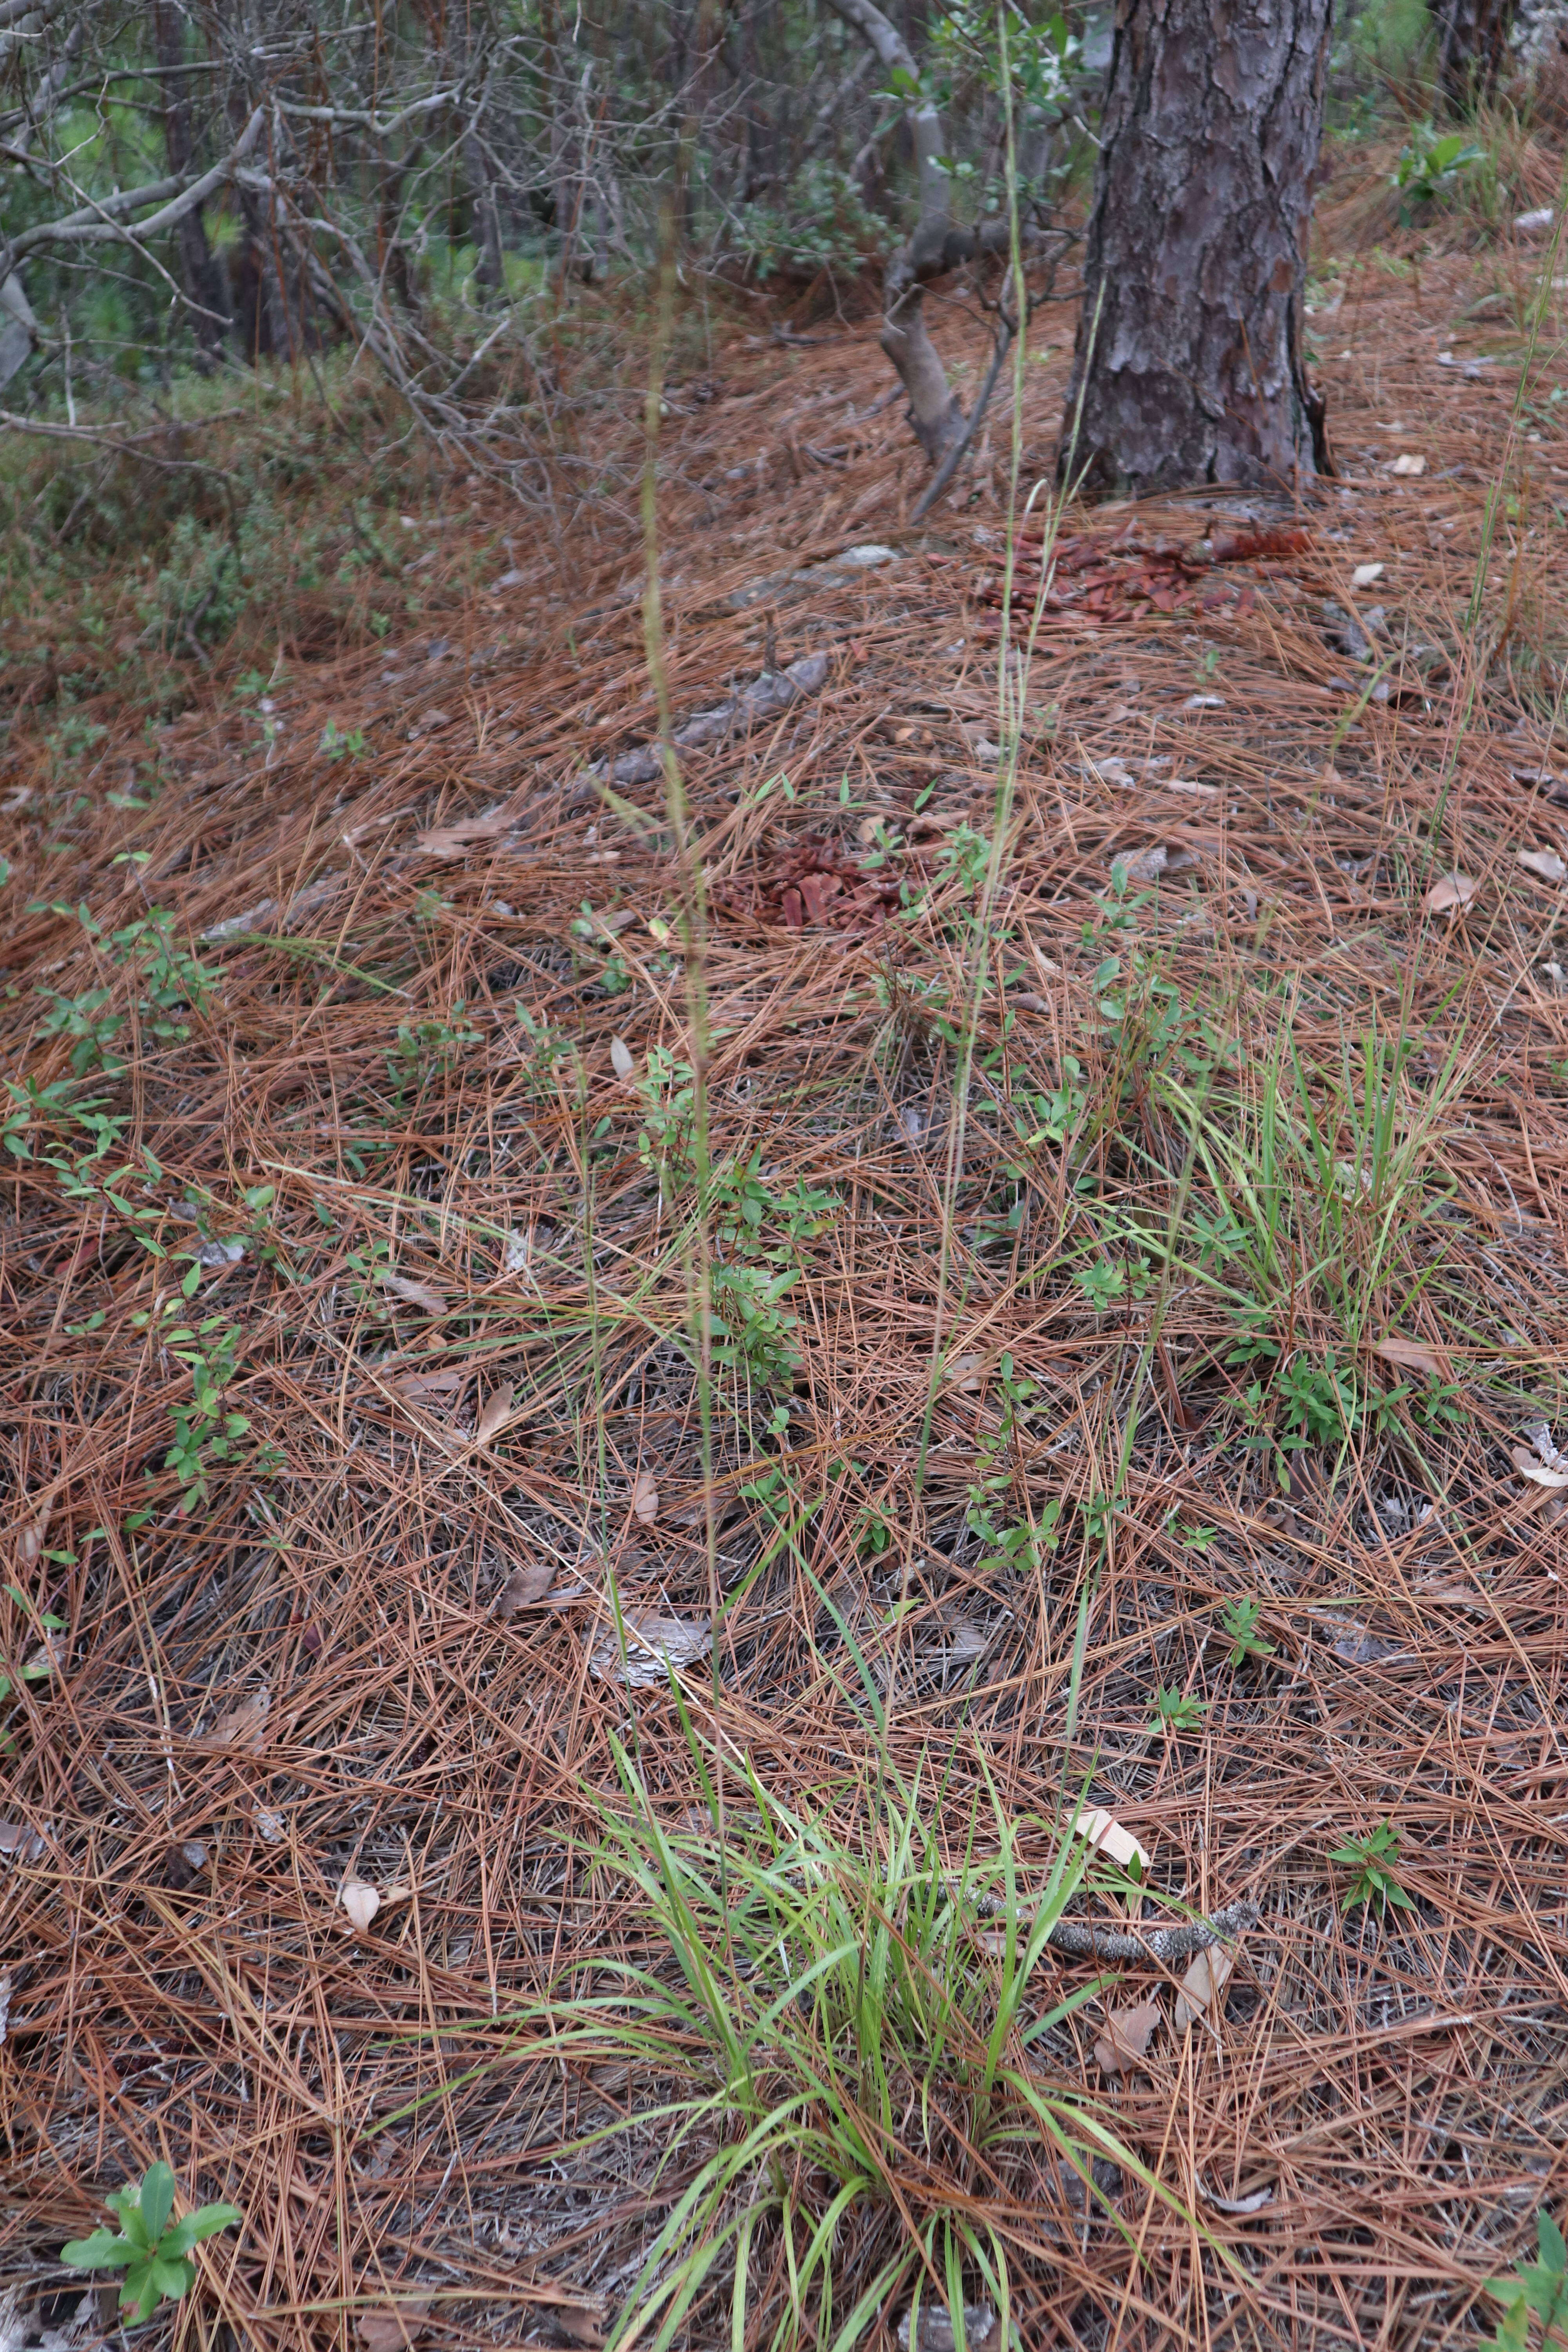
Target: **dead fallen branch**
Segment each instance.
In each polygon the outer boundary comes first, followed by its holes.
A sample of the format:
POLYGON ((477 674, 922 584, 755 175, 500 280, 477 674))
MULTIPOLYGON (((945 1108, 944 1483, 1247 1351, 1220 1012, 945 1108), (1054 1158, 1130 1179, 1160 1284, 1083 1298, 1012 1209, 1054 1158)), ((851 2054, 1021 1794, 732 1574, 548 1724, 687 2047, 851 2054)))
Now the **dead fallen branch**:
MULTIPOLYGON (((742 690, 714 708, 693 715, 673 731, 671 741, 679 751, 708 747, 734 735, 746 733, 766 719, 784 715, 795 702, 818 693, 826 680, 832 658, 828 653, 819 653, 801 657, 780 672, 765 672, 742 690)), ((606 776, 615 785, 633 785, 653 781, 662 772, 662 754, 657 745, 646 745, 606 764, 598 762, 585 772, 595 778, 606 776)))

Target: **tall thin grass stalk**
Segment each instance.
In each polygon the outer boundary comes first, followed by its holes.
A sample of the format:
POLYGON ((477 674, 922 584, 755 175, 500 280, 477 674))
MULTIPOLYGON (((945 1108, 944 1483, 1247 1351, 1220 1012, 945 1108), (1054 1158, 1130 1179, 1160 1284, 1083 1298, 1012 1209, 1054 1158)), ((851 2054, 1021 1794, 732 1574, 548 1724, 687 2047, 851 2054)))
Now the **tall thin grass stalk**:
MULTIPOLYGON (((1070 481, 1058 492, 1037 481, 1019 514, 1028 310, 1018 199, 1015 118, 1007 46, 1007 0, 997 0, 1000 101, 1004 118, 1004 157, 1009 229, 1008 269, 1018 315, 1012 374, 1007 513, 1005 534, 997 685, 998 760, 990 841, 984 872, 966 926, 963 1018, 956 1047, 942 1183, 937 1286, 927 1388, 911 1485, 916 1508, 923 1489, 936 1401, 945 1363, 954 1229, 963 1170, 973 1056, 993 949, 993 913, 999 895, 1008 851, 1030 672, 1037 635, 1054 578, 1054 556, 1063 512, 1077 487, 1070 481), (1046 492, 1039 582, 1025 647, 1016 658, 1011 648, 1011 622, 1018 535, 1042 492, 1046 492)), ((911 1556, 906 1540, 903 1595, 906 1599, 911 1556)), ((1089 334, 1099 331, 1098 306, 1089 334)))

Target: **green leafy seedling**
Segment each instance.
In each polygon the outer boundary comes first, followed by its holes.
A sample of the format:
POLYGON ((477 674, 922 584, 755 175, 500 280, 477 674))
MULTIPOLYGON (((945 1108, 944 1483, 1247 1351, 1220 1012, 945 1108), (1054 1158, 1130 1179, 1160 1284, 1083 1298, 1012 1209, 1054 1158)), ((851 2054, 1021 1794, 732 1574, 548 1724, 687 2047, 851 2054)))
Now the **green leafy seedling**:
POLYGON ((109 2193, 104 2201, 121 2225, 118 2233, 103 2225, 85 2240, 67 2242, 61 2249, 61 2261, 75 2269, 123 2269, 126 2273, 119 2298, 121 2311, 133 2309, 144 2322, 162 2300, 178 2301, 195 2282, 195 2269, 188 2255, 193 2245, 239 2221, 239 2210, 225 2202, 205 2206, 171 2224, 175 2183, 172 2168, 160 2161, 150 2168, 139 2187, 109 2193))
POLYGON ((1340 1907, 1346 1913, 1359 1904, 1375 1905, 1385 1913, 1389 1905, 1414 1910, 1415 1905, 1393 1874, 1399 1855, 1400 1837, 1387 1819, 1367 1839, 1350 1840, 1330 1853, 1331 1863, 1352 1869, 1355 1874, 1340 1907))
MULTIPOLYGON (((16 1585, 8 1583, 5 1589, 6 1594, 45 1634, 45 1641, 36 1655, 18 1669, 21 1681, 29 1683, 45 1679, 56 1671, 56 1660, 48 1636, 65 1630, 65 1621, 54 1614, 38 1611, 16 1585)), ((9 1672, 0 1671, 0 1707, 11 1699, 16 1685, 9 1672)), ((7 1748, 14 1744, 9 1738, 0 1739, 0 1748, 7 1748)))
POLYGON ((1537 2217, 1538 2261, 1531 2264, 1521 2264, 1508 2276, 1487 2278, 1483 2292, 1505 2305, 1505 2315, 1492 2341, 1505 2352, 1525 2352, 1529 2313, 1536 2313, 1546 2329, 1568 2330, 1568 2252, 1559 2226, 1543 2209, 1537 2217))
POLYGON ((1415 126, 1392 175, 1392 184, 1402 193, 1401 219, 1409 226, 1416 205, 1428 205, 1455 189, 1462 177, 1484 160, 1484 149, 1459 131, 1437 136, 1429 123, 1415 126))
POLYGON ((1236 1599, 1226 1606, 1220 1618, 1220 1630, 1232 1645, 1226 1663, 1234 1669, 1248 1656, 1263 1657, 1274 1654, 1277 1645, 1258 1633, 1256 1629, 1262 1604, 1257 1598, 1236 1599))
POLYGON ((1206 1711, 1207 1702, 1179 1692, 1173 1685, 1157 1689, 1150 1728, 1156 1730, 1163 1727, 1177 1736, 1197 1730, 1206 1711))

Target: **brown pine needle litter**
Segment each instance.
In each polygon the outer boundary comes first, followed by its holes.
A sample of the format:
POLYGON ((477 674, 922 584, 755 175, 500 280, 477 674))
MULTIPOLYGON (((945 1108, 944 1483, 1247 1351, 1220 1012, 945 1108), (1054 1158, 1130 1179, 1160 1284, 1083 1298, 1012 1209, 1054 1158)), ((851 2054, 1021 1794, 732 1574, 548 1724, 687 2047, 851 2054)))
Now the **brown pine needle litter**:
MULTIPOLYGON (((816 652, 826 682, 683 761, 704 891, 709 1213, 701 1219, 681 889, 659 778, 601 798, 590 771, 651 739, 636 532, 598 509, 423 635, 286 669, 268 724, 214 683, 153 741, 111 724, 78 805, 23 726, 7 751, 6 1500, 4 2099, 7 2305, 60 2325, 83 2288, 57 2259, 112 2186, 166 2158, 185 2200, 240 2208, 157 2326, 182 2347, 600 2342, 725 2120, 679 2139, 663 2110, 679 2069, 584 2030, 583 2003, 683 1984, 644 1895, 605 1855, 633 1779, 668 1836, 757 1822, 754 1792, 864 1853, 917 1789, 946 1874, 997 1851, 990 1788, 1017 1832, 1024 1917, 1080 1802, 1148 1852, 1147 1894, 1080 1893, 1072 1916, 1124 1933, 1257 1906, 1212 1972, 1173 1966, 1046 1950, 1021 2019, 1091 1992, 1026 2053, 1040 2081, 1087 2099, 1133 2157, 1094 2198, 1038 2133, 977 2148, 895 2063, 879 2184, 838 2223, 828 2340, 921 2215, 950 2209, 1000 2234, 1024 2345, 1447 2344, 1496 2324, 1479 2285, 1522 2256, 1564 2194, 1563 1490, 1568 1003, 1560 859, 1568 856, 1559 534, 1568 441, 1542 386, 1511 430, 1520 340, 1463 326, 1481 260, 1458 255, 1405 279, 1358 260, 1321 328, 1339 480, 1300 509, 1210 497, 1063 518, 1063 564, 1028 666, 1018 775, 983 966, 973 940, 994 805, 1007 427, 1001 404, 966 483, 919 533, 899 524, 921 481, 868 327, 788 352, 735 339, 669 398, 659 516, 676 722, 816 652), (689 1298, 713 1284, 709 1476, 689 1298), (1280 552, 1196 553, 1224 531, 1283 534, 1280 552), (790 575, 872 544, 891 559, 790 575)), ((754 2232, 746 2342, 767 2343, 790 2306, 777 2222, 754 2232)), ((1024 479, 1047 473, 1068 353, 1027 370, 1024 479)), ((692 2346, 730 2341, 733 2241, 679 2327, 692 2346)), ((860 2338, 890 2346, 921 2267, 912 2254, 860 2338)), ((963 1962, 977 1980, 1007 1966, 992 1905, 963 1962)), ((1022 565, 1012 642, 1026 644, 1036 574, 1022 565)))

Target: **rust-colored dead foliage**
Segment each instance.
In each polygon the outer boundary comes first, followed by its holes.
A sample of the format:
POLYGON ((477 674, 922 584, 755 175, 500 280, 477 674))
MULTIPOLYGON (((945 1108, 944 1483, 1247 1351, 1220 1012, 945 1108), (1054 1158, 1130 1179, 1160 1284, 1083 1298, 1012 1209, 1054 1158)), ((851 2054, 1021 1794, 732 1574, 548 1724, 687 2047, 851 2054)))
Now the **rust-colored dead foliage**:
MULTIPOLYGON (((652 733, 633 526, 590 515, 446 629, 285 678, 271 733, 214 685, 179 724, 99 744, 79 806, 28 739, 9 746, 5 1179, 6 1755, 0 1889, 12 1990, 0 2067, 8 2181, 2 2263, 28 2311, 75 2308, 57 2249, 91 2226, 99 2190, 166 2157, 190 2199, 231 2199, 245 2223, 200 2250, 198 2292, 161 2324, 184 2346, 597 2341, 700 2149, 654 2180, 661 2128, 576 2145, 661 2090, 552 2049, 539 2007, 616 1958, 668 1970, 647 1918, 591 1860, 621 1738, 671 1825, 701 1798, 679 1708, 797 1808, 854 1818, 876 1780, 870 1685, 900 1771, 940 1763, 955 1859, 986 1770, 1016 1817, 1104 1806, 1151 1854, 1147 1906, 1258 1905, 1228 1973, 1169 1968, 1128 1966, 1031 2063, 1096 2095, 1175 2207, 1121 2176, 1119 2221, 1067 2214, 1052 2160, 1026 2148, 960 2186, 1007 2237, 1022 2341, 1154 2347, 1438 2343, 1492 2324, 1479 2283, 1524 2252, 1563 2187, 1563 1539, 1553 1448, 1562 1436, 1568 1049, 1561 884, 1521 854, 1568 853, 1568 745, 1552 726, 1565 622, 1553 520, 1568 446, 1539 386, 1511 435, 1518 333, 1465 319, 1481 279, 1533 266, 1503 252, 1424 260, 1416 285, 1364 256, 1334 274, 1316 320, 1341 478, 1293 508, 1211 497, 1082 516, 1036 645, 992 945, 976 980, 969 949, 994 801, 1006 434, 1001 409, 967 482, 921 534, 898 525, 920 478, 868 327, 793 351, 735 340, 669 405, 661 525, 675 719, 811 651, 832 656, 823 688, 686 761, 693 868, 704 876, 710 1150, 795 1212, 763 1233, 801 1271, 776 1302, 794 1374, 719 1368, 707 1481, 688 1301, 700 1252, 674 1135, 690 1032, 681 860, 658 779, 603 802, 586 772, 652 733), (1408 1907, 1358 1905, 1330 1852, 1389 1821, 1408 1907), (155 907, 213 979, 158 988, 149 940, 112 942, 155 907), (227 1438, 203 1492, 167 1462, 182 1413, 227 1438), (756 1486, 781 1461, 807 1508, 794 1555, 756 1486), (979 1013, 966 1123, 953 1094, 972 982, 979 1013), (1083 1688, 1066 1743, 1074 1631, 1087 1593, 1083 1688), (809 570, 875 539, 893 561, 809 570), (1503 486, 1468 622, 1487 500, 1503 486)), ((1027 373, 1025 483, 1047 470, 1068 348, 1027 373)), ((897 2211, 866 2202, 844 2228, 839 2312, 898 2232, 897 2211)), ((757 2342, 784 2308, 780 2255, 758 2244, 757 2342)), ((1042 1964, 1053 2000, 1096 1971, 1064 1951, 1042 1964)), ((689 2336, 729 2340, 728 2282, 689 2336)), ((707 1236, 716 1273, 747 1262, 720 1217, 707 1236)))

